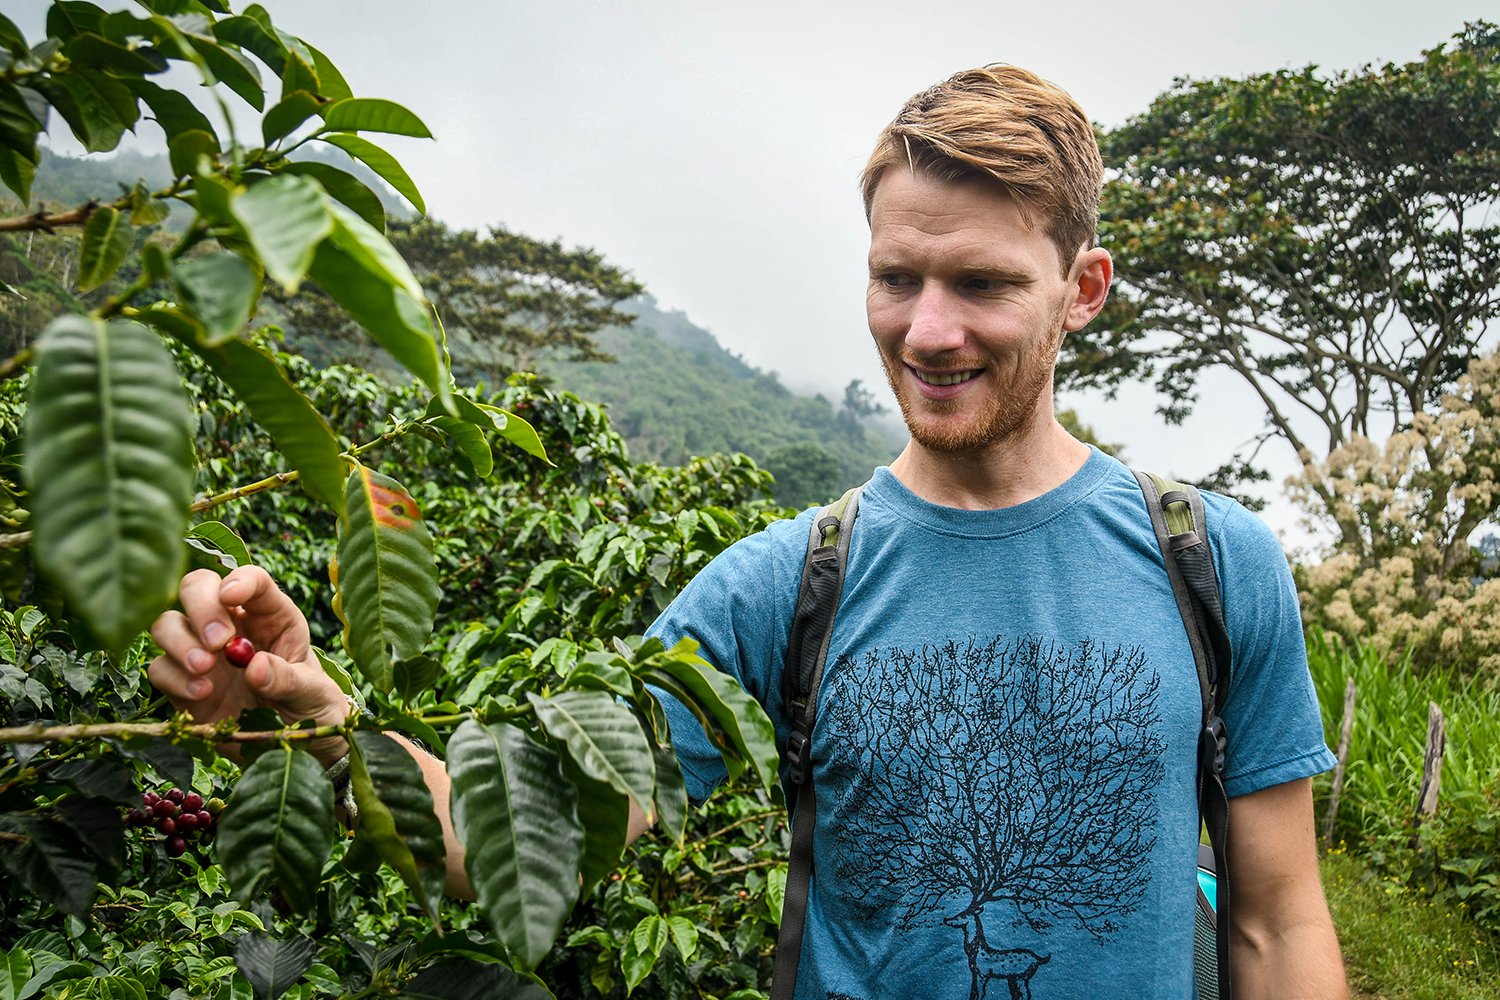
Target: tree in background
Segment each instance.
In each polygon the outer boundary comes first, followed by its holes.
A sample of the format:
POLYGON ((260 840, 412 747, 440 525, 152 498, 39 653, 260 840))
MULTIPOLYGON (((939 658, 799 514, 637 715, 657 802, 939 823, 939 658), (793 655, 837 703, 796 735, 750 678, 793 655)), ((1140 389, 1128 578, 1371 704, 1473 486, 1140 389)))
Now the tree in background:
MULTIPOLYGON (((1252 475, 1259 446, 1274 439, 1288 444, 1304 463, 1317 461, 1352 440, 1410 428, 1417 415, 1434 408, 1479 351, 1489 323, 1500 313, 1500 229, 1493 211, 1500 187, 1500 28, 1477 21, 1417 61, 1322 76, 1312 67, 1232 79, 1180 81, 1140 115, 1101 138, 1110 177, 1103 199, 1102 242, 1114 253, 1118 280, 1107 316, 1064 342, 1059 386, 1112 389, 1129 380, 1154 379, 1166 419, 1181 423, 1197 402, 1200 376, 1215 369, 1235 372, 1265 405, 1267 424, 1255 447, 1218 471, 1228 478, 1252 475)), ((1366 558, 1362 528, 1321 481, 1309 484, 1310 495, 1335 522, 1343 546, 1366 558)))
MULTIPOLYGON (((622 302, 642 292, 643 287, 590 248, 566 248, 559 241, 545 242, 495 226, 483 237, 473 230, 455 230, 437 220, 392 221, 389 234, 392 244, 403 254, 430 295, 443 322, 457 371, 485 377, 491 386, 500 386, 512 371, 538 371, 545 357, 578 361, 613 359, 596 346, 593 335, 605 327, 630 324, 635 317, 619 308, 622 302)), ((314 337, 356 342, 363 354, 370 340, 316 288, 307 288, 285 300, 288 322, 304 341, 314 337)))
POLYGON ((1309 464, 1291 483, 1291 492, 1316 524, 1357 526, 1356 544, 1340 536, 1329 559, 1298 572, 1305 619, 1350 640, 1364 640, 1395 661, 1410 649, 1417 663, 1500 671, 1500 581, 1491 556, 1470 541, 1476 530, 1500 514, 1500 353, 1493 352, 1475 360, 1435 413, 1417 412, 1410 429, 1394 434, 1382 445, 1355 434, 1321 463, 1309 464), (1334 511, 1325 509, 1324 495, 1337 497, 1334 511))

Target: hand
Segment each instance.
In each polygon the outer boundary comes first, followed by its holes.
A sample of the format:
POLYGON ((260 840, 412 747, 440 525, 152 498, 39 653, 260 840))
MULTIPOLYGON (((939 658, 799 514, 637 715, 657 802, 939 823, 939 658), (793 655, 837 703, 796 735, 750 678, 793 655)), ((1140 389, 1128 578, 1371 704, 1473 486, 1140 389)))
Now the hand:
MULTIPOLYGON (((212 570, 198 570, 184 576, 180 589, 182 612, 170 611, 159 616, 150 633, 165 653, 150 664, 148 679, 182 711, 199 723, 215 723, 252 708, 270 707, 290 725, 310 718, 320 725, 342 724, 351 709, 345 695, 322 668, 311 649, 306 618, 263 569, 251 566, 236 569, 221 580, 212 570), (236 635, 246 636, 258 650, 244 670, 230 665, 223 655, 224 646, 236 635)), ((347 750, 342 739, 315 740, 309 749, 328 764, 347 750)))

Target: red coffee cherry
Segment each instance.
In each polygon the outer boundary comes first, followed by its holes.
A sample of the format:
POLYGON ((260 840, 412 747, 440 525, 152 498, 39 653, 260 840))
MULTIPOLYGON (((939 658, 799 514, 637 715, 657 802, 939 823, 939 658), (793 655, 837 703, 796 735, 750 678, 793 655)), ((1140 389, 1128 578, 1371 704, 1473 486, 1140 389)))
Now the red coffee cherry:
POLYGON ((243 669, 249 665, 256 652, 254 645, 246 638, 242 636, 236 636, 227 643, 224 649, 224 656, 229 663, 238 668, 243 669))

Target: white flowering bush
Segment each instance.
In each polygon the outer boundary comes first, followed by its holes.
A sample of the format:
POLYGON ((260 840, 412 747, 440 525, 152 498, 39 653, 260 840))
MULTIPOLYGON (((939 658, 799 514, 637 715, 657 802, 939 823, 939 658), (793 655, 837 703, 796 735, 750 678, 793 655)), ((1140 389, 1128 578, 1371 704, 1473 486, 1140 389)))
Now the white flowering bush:
POLYGON ((1477 357, 1434 412, 1423 412, 1382 444, 1359 435, 1287 482, 1292 498, 1307 511, 1311 524, 1335 528, 1340 539, 1319 563, 1298 569, 1305 620, 1345 639, 1358 639, 1394 661, 1410 649, 1415 662, 1429 666, 1448 664, 1470 671, 1500 672, 1500 579, 1492 576, 1475 543, 1500 510, 1500 352, 1477 357), (1337 500, 1329 507, 1321 498, 1333 495, 1337 500))

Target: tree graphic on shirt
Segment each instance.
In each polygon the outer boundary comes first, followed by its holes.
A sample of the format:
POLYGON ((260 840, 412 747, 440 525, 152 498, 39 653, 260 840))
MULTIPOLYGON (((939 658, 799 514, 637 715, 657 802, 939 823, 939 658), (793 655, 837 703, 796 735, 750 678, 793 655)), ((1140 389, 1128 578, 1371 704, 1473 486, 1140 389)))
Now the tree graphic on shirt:
POLYGON ((997 904, 1013 926, 1040 932, 1068 920, 1102 943, 1112 937, 1140 900, 1148 881, 1146 862, 1155 845, 1155 789, 1162 778, 1164 745, 1158 730, 1160 680, 1139 648, 1107 648, 1088 639, 1069 645, 1032 637, 991 641, 874 651, 855 659, 840 658, 830 672, 819 744, 829 756, 829 824, 834 840, 834 871, 847 903, 872 918, 893 919, 903 928, 941 923, 969 930, 982 941, 981 913, 997 904))

